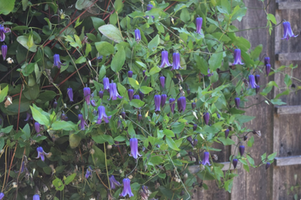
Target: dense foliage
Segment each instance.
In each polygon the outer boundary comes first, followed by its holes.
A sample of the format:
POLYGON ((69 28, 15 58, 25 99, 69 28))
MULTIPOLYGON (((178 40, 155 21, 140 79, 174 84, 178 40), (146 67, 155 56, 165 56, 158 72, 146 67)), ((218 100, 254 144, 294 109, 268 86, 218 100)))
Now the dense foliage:
MULTIPOLYGON (((216 143, 234 147, 234 154, 229 157, 230 166, 241 162, 244 170, 262 165, 269 166, 276 154, 262 155, 262 162, 255 164, 251 154, 244 152, 246 144, 250 148, 260 132, 246 128, 242 125, 255 117, 244 115, 244 103, 258 95, 263 95, 270 104, 283 104, 278 98, 270 100, 266 95, 277 85, 274 81, 262 86, 259 81, 274 73, 267 57, 264 62, 265 51, 260 44, 252 50, 249 41, 236 35, 237 29, 232 23, 241 20, 247 10, 242 0, 220 0, 162 1, 116 0, 112 1, 66 0, 0 0, 2 53, 4 60, 0 62, 0 107, 1 111, 0 140, 1 157, 0 178, 4 199, 23 199, 27 198, 42 199, 112 199, 121 196, 132 199, 189 199, 193 188, 203 187, 208 190, 206 183, 198 184, 197 177, 201 180, 214 180, 219 187, 231 192, 233 179, 238 175, 236 170, 221 171, 223 165, 215 163, 214 153, 221 150, 211 146, 216 143), (190 165, 199 165, 200 171, 192 175, 189 170, 190 165)), ((273 15, 267 13, 267 30, 271 31, 276 21, 273 15)), ((285 80, 288 88, 292 82, 289 76, 285 80)), ((288 38, 293 36, 287 30, 288 38)), ((263 13, 266 6, 263 1, 263 13)))

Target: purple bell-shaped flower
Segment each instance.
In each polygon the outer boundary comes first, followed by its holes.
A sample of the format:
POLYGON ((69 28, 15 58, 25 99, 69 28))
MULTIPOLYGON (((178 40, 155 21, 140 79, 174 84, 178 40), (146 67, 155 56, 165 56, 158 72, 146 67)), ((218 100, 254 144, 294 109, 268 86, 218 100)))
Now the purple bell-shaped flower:
POLYGON ((236 169, 238 163, 238 159, 234 158, 232 161, 234 169, 236 169))
POLYGON ((175 99, 174 98, 170 98, 169 101, 171 112, 174 113, 175 107, 175 99))
POLYGON ((202 165, 207 165, 211 166, 209 159, 209 152, 204 152, 203 160, 202 161, 202 165))
POLYGON ((11 30, 9 28, 5 27, 2 25, 0 25, 0 42, 3 42, 5 39, 5 33, 11 32, 11 30))
POLYGON ((71 102, 75 101, 73 99, 73 89, 69 87, 68 89, 67 87, 67 92, 70 102, 71 102))
POLYGON ((153 5, 152 4, 148 4, 146 9, 148 10, 146 11, 150 11, 153 7, 153 5))
POLYGON ((255 89, 257 84, 256 84, 254 75, 250 74, 252 75, 249 75, 249 84, 251 87, 255 89))
POLYGON ((235 101, 236 108, 239 108, 240 106, 240 99, 241 98, 237 97, 234 99, 235 101))
POLYGON ((209 123, 210 115, 207 111, 203 116, 204 121, 207 126, 209 123))
POLYGON ((171 71, 172 70, 178 70, 183 67, 180 66, 180 54, 178 53, 173 53, 173 63, 171 71))
POLYGON ((141 156, 138 151, 138 139, 136 138, 131 138, 130 140, 131 154, 130 154, 133 158, 137 159, 139 155, 140 156, 141 156))
POLYGON ((2 44, 1 49, 3 60, 5 60, 7 55, 7 45, 3 45, 2 44))
POLYGON ((242 63, 241 52, 241 50, 239 49, 235 49, 234 52, 234 60, 233 65, 242 65, 245 63, 242 63))
POLYGON ((35 122, 34 125, 36 133, 39 133, 40 131, 40 126, 39 122, 35 122))
POLYGON ((121 96, 120 96, 117 90, 117 88, 116 83, 113 82, 109 84, 110 90, 109 89, 110 95, 110 96, 109 100, 113 99, 111 100, 116 100, 117 98, 117 97, 121 99, 123 97, 121 96))
POLYGON ((109 90, 110 88, 109 87, 110 83, 109 82, 109 78, 105 77, 103 79, 104 90, 109 90))
POLYGON ((122 185, 115 179, 114 175, 111 175, 109 178, 110 183, 110 187, 111 189, 115 189, 117 185, 118 186, 120 187, 122 185))
POLYGON ((225 138, 227 138, 229 134, 229 129, 227 129, 223 132, 225 133, 225 138))
POLYGON ((197 17, 196 20, 196 33, 201 34, 201 30, 203 21, 203 18, 201 17, 197 17))
POLYGON ((165 104, 167 99, 167 95, 166 94, 162 94, 161 97, 161 107, 163 108, 165 104))
POLYGON ((85 100, 88 106, 89 104, 90 106, 90 103, 91 89, 88 87, 84 87, 83 90, 85 100))
POLYGON ((172 66, 169 61, 168 58, 168 51, 165 51, 165 50, 161 52, 161 65, 158 67, 163 68, 167 67, 172 66))
POLYGON ((160 78, 160 82, 163 89, 165 85, 165 78, 166 77, 162 76, 160 78))
POLYGON ((266 64, 266 72, 267 76, 268 76, 271 70, 271 65, 270 64, 266 64))
POLYGON ((98 109, 98 115, 97 124, 100 124, 102 121, 103 120, 107 123, 109 123, 109 120, 107 120, 111 118, 111 116, 108 117, 105 112, 105 107, 103 106, 99 106, 98 109))
POLYGON ((137 29, 133 32, 135 32, 135 38, 136 42, 140 42, 141 38, 141 34, 139 29, 137 29))
POLYGON ((104 92, 103 91, 99 91, 99 93, 98 93, 100 98, 102 99, 104 94, 104 92))
POLYGON ((241 145, 240 147, 239 145, 239 151, 241 156, 243 156, 245 150, 245 146, 241 145))
POLYGON ((130 102, 133 98, 134 94, 134 90, 132 89, 128 89, 128 94, 130 102))
POLYGON ((131 78, 132 78, 133 74, 133 71, 129 70, 131 71, 128 71, 128 77, 131 78))
POLYGON ((125 197, 128 195, 129 195, 129 197, 135 196, 134 195, 131 190, 130 183, 130 179, 126 178, 125 179, 124 177, 123 182, 124 187, 122 193, 121 192, 120 196, 125 197))
POLYGON ((158 111, 160 111, 161 100, 161 96, 160 95, 156 95, 154 96, 155 108, 155 112, 158 111))
POLYGON ((89 166, 86 171, 85 177, 87 180, 90 176, 92 179, 92 168, 89 166))
POLYGON ((41 158, 42 161, 46 160, 45 159, 45 154, 46 156, 50 153, 46 153, 43 149, 42 147, 37 147, 37 149, 36 149, 38 153, 38 154, 37 158, 41 158))
POLYGON ((186 98, 184 96, 180 96, 182 97, 179 97, 177 101, 178 109, 179 112, 185 112, 186 106, 186 98))
POLYGON ((2 200, 4 197, 5 196, 4 193, 1 192, 0 195, 0 200, 2 200))
POLYGON ((283 24, 284 34, 282 39, 290 40, 288 39, 291 37, 296 37, 299 35, 294 35, 294 34, 291 28, 290 22, 286 21, 287 22, 283 22, 283 24))
POLYGON ((58 54, 54 54, 53 59, 54 57, 54 62, 53 66, 55 66, 60 69, 62 65, 61 61, 60 60, 60 55, 58 54))
POLYGON ((80 120, 79 126, 80 130, 85 130, 85 127, 87 124, 84 119, 82 114, 78 114, 78 120, 80 120))
POLYGON ((265 57, 264 59, 264 63, 265 65, 270 64, 270 57, 265 57))

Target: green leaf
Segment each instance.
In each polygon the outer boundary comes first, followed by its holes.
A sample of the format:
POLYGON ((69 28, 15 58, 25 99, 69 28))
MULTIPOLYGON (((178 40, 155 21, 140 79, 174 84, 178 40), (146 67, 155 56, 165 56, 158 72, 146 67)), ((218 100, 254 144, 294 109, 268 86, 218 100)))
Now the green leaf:
POLYGON ((76 130, 76 124, 73 123, 69 121, 55 121, 51 126, 53 130, 65 130, 67 131, 76 130))
POLYGON ((190 18, 191 12, 190 14, 187 8, 183 8, 185 9, 182 9, 180 16, 180 19, 186 23, 190 20, 190 18))
POLYGON ((8 93, 8 89, 9 89, 8 85, 3 89, 1 91, 1 87, 0 90, 0 103, 3 102, 6 97, 8 93))
POLYGON ((227 0, 223 1, 221 1, 221 6, 217 6, 218 11, 219 11, 224 14, 230 14, 231 10, 231 5, 229 1, 227 0))
POLYGON ((81 10, 89 7, 92 5, 92 1, 88 0, 77 0, 76 5, 75 3, 75 7, 77 10, 81 10))
POLYGON ((248 147, 252 147, 254 142, 254 136, 252 136, 248 141, 247 143, 248 147))
POLYGON ((79 146, 77 145, 79 145, 81 141, 81 137, 79 135, 75 134, 70 134, 69 137, 69 144, 72 150, 73 149, 77 147, 79 146))
POLYGON ((114 7, 116 12, 119 13, 122 11, 124 5, 122 1, 123 0, 116 0, 114 3, 114 7))
POLYGON ((117 43, 119 43, 123 41, 123 38, 121 34, 119 29, 114 26, 115 25, 107 24, 109 25, 104 25, 98 28, 99 31, 104 35, 110 39, 116 42, 117 43))
POLYGON ((125 87, 119 83, 117 83, 117 87, 119 92, 120 92, 121 96, 124 96, 126 92, 127 91, 125 87))
POLYGON ((209 74, 208 73, 208 65, 205 59, 201 56, 195 54, 194 57, 194 58, 196 62, 196 66, 198 70, 200 70, 201 73, 205 75, 209 74))
POLYGON ((147 94, 151 92, 152 90, 153 92, 153 88, 145 86, 142 86, 140 89, 140 90, 143 94, 147 94))
POLYGON ((93 27, 96 29, 97 29, 101 26, 106 24, 105 23, 101 18, 97 17, 91 17, 92 23, 93 23, 93 27))
POLYGON ((136 134, 132 123, 130 121, 128 124, 128 132, 131 137, 135 137, 136 134))
POLYGON ((55 189, 58 191, 63 191, 64 189, 64 185, 61 179, 57 178, 55 178, 52 182, 53 186, 55 186, 55 189))
POLYGON ((125 62, 126 57, 125 52, 123 47, 122 47, 120 48, 119 48, 118 52, 114 55, 111 65, 111 69, 115 72, 119 72, 122 68, 125 62))
MULTIPOLYGON (((25 35, 17 37, 17 41, 24 47, 30 51, 32 52, 36 52, 37 51, 37 47, 39 47, 35 44, 33 44, 30 48, 28 45, 28 38, 29 40, 28 36, 23 36, 25 35)), ((0 4, 1 6, 1 2, 0 4)))
POLYGON ((161 71, 161 70, 162 69, 157 66, 156 66, 152 68, 151 69, 149 72, 150 75, 153 75, 161 71))
POLYGON ((104 77, 106 74, 106 68, 103 64, 99 71, 99 76, 98 77, 100 81, 103 77, 104 79, 104 77))
POLYGON ((252 59, 255 59, 259 57, 262 51, 262 47, 263 48, 262 44, 259 45, 252 51, 250 55, 252 59))
POLYGON ((66 185, 67 185, 73 181, 76 176, 76 173, 74 173, 70 175, 64 180, 65 184, 66 185))
POLYGON ((224 174, 220 167, 214 167, 213 170, 214 168, 214 173, 216 177, 217 180, 220 180, 224 175, 224 174))
POLYGON ((27 77, 28 76, 33 72, 35 67, 35 63, 29 63, 31 64, 26 63, 22 65, 21 70, 22 74, 27 77))
POLYGON ((120 136, 120 135, 116 137, 115 136, 114 140, 120 142, 122 142, 126 140, 126 137, 124 136, 120 136))
POLYGON ((159 45, 160 41, 160 39, 159 35, 157 35, 149 42, 148 47, 151 51, 155 51, 156 50, 158 45, 159 45))
POLYGON ((77 64, 81 64, 86 62, 86 58, 82 56, 78 58, 75 62, 77 64))
POLYGON ((267 17, 267 19, 271 21, 272 23, 277 24, 277 22, 275 16, 272 14, 268 14, 267 17))
POLYGON ((269 155, 268 158, 269 161, 273 161, 277 154, 277 152, 273 152, 275 153, 269 155))
POLYGON ((170 137, 174 137, 175 135, 173 131, 168 129, 164 129, 163 132, 166 136, 170 137))
POLYGON ((287 104, 280 99, 272 99, 271 102, 272 104, 277 105, 282 105, 287 104))
POLYGON ((248 154, 247 156, 246 156, 248 161, 253 168, 255 164, 254 162, 254 159, 249 156, 248 154))
POLYGON ((244 164, 243 167, 248 173, 249 171, 249 166, 244 164))
POLYGON ((273 99, 278 99, 280 97, 284 95, 289 95, 290 91, 290 89, 285 90, 284 92, 277 94, 275 98, 273 99))
POLYGON ((149 162, 153 164, 153 165, 157 165, 163 163, 163 158, 160 156, 154 156, 150 158, 149 162))
POLYGON ((3 137, 1 137, 0 140, 0 149, 3 149, 5 142, 3 137))
POLYGON ((95 46, 97 50, 100 55, 105 56, 110 55, 114 53, 114 46, 111 44, 105 41, 100 41, 102 42, 97 42, 96 41, 95 46))
POLYGON ((128 78, 130 84, 133 88, 137 90, 138 88, 139 90, 139 82, 136 80, 132 78, 128 78))
POLYGON ((33 106, 30 106, 30 110, 31 109, 34 120, 38 122, 42 125, 44 125, 48 127, 49 125, 49 113, 44 112, 41 108, 37 107, 34 103, 33 106))
POLYGON ((221 67, 221 65, 223 58, 223 51, 222 53, 223 47, 223 43, 221 43, 216 50, 216 51, 211 57, 209 60, 209 65, 211 70, 214 71, 220 67, 221 67))
POLYGON ((0 14, 7 15, 14 9, 15 4, 15 0, 0 0, 0 14))
POLYGON ((103 135, 98 135, 92 136, 92 138, 95 142, 99 144, 103 144, 103 143, 107 142, 112 145, 113 143, 114 145, 114 141, 113 138, 109 135, 101 134, 103 135))
POLYGON ((284 81, 286 85, 288 88, 292 85, 292 81, 290 76, 287 74, 285 74, 285 76, 284 81))
POLYGON ((138 99, 133 99, 130 101, 130 105, 135 107, 136 108, 141 108, 145 103, 142 101, 138 99))
POLYGON ((30 128, 28 123, 22 128, 24 129, 21 129, 24 134, 23 133, 21 137, 25 140, 28 140, 30 137, 30 128))
POLYGON ((169 147, 174 150, 179 151, 180 151, 180 150, 173 139, 171 137, 167 136, 166 137, 166 142, 169 147))
POLYGON ((227 145, 231 145, 236 143, 228 137, 227 138, 221 137, 219 137, 218 140, 219 140, 226 146, 227 145))

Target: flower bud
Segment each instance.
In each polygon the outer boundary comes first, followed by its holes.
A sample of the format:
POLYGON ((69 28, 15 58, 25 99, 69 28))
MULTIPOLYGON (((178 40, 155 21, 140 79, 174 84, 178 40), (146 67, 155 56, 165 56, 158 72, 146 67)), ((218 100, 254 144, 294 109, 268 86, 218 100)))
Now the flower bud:
POLYGON ((243 156, 245 150, 245 146, 241 145, 240 147, 239 145, 239 151, 241 156, 243 156))
POLYGON ((140 42, 141 38, 141 34, 139 29, 137 29, 133 32, 135 32, 135 38, 136 42, 140 42))
POLYGON ((194 132, 197 128, 197 124, 193 124, 193 130, 194 132))
POLYGON ((133 74, 133 71, 129 70, 131 71, 128 71, 128 77, 131 78, 132 78, 133 74))
POLYGON ((270 166, 271 165, 270 162, 267 162, 265 167, 266 169, 267 170, 270 166))
POLYGON ((223 132, 225 133, 225 138, 227 138, 229 134, 229 129, 227 129, 223 132))
POLYGON ((238 163, 238 159, 234 158, 236 159, 233 159, 232 161, 234 168, 235 170, 238 163))
POLYGON ((193 109, 197 108, 196 107, 196 103, 195 102, 191 103, 192 110, 193 109))
POLYGON ((99 91, 99 93, 98 93, 100 98, 102 99, 104 94, 104 92, 103 91, 99 91))

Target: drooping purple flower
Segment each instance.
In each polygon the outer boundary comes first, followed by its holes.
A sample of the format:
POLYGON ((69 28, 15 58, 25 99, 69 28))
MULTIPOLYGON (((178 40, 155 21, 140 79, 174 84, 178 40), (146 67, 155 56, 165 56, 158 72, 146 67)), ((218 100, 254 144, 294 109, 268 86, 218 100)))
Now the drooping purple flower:
POLYGON ((109 87, 110 83, 109 82, 109 78, 105 77, 103 79, 104 90, 109 90, 110 88, 109 87))
POLYGON ((37 158, 41 158, 42 161, 46 160, 45 159, 45 154, 46 156, 50 153, 46 153, 43 149, 42 147, 37 147, 37 149, 36 149, 38 153, 38 154, 37 158))
POLYGON ((37 194, 36 193, 33 197, 33 200, 40 200, 40 196, 37 194))
POLYGON ((139 92, 139 95, 141 100, 143 100, 144 96, 144 92, 143 94, 140 90, 139 92))
POLYGON ((130 154, 133 158, 137 159, 139 155, 140 156, 141 156, 138 151, 138 139, 136 138, 131 138, 130 140, 131 154, 130 154))
POLYGON ((204 121, 207 126, 209 123, 210 115, 207 111, 203 116, 204 121))
POLYGON ((214 75, 213 71, 212 73, 210 73, 210 69, 208 69, 207 72, 208 73, 207 76, 209 77, 214 75))
POLYGON ((271 66, 272 65, 268 64, 266 66, 266 72, 267 76, 268 76, 271 70, 271 66))
POLYGON ((266 169, 267 170, 270 166, 271 165, 270 162, 267 162, 265 167, 266 169))
MULTIPOLYGON (((143 185, 140 191, 139 191, 141 198, 141 200, 148 200, 151 193, 151 192, 148 188, 148 187, 143 185)), ((154 200, 154 198, 151 199, 154 200)))
POLYGON ((61 120, 67 121, 68 119, 68 118, 64 112, 61 114, 61 120))
POLYGON ((133 74, 133 71, 129 70, 131 71, 128 71, 128 77, 131 78, 132 78, 133 74))
POLYGON ((104 94, 104 92, 103 91, 99 91, 99 93, 98 93, 100 98, 102 99, 104 94))
POLYGON ((217 113, 217 117, 220 118, 221 117, 219 113, 217 113))
POLYGON ((173 63, 171 71, 172 70, 178 70, 183 67, 180 66, 180 54, 178 53, 173 53, 173 63))
POLYGON ((40 126, 39 122, 35 122, 34 125, 36 133, 39 133, 40 131, 40 126))
POLYGON ((203 21, 203 18, 201 17, 197 17, 196 20, 196 33, 201 34, 201 30, 203 21))
POLYGON ((53 108, 56 109, 57 105, 58 104, 56 98, 53 103, 53 108))
POLYGON ((168 58, 168 51, 165 51, 165 50, 161 52, 161 65, 158 67, 163 68, 167 67, 172 66, 169 61, 168 58))
POLYGON ((243 156, 245 150, 245 146, 241 145, 240 144, 239 149, 240 155, 243 156))
POLYGON ((259 84, 260 79, 260 75, 258 74, 255 75, 255 80, 256 84, 259 84))
POLYGON ((139 95, 135 95, 134 94, 133 99, 137 99, 140 100, 140 96, 139 95))
POLYGON ((68 89, 67 87, 67 92, 70 102, 71 102, 75 101, 73 99, 73 90, 70 86, 68 89))
POLYGON ((264 63, 265 65, 270 64, 270 57, 265 57, 264 59, 264 63))
POLYGON ((3 42, 5 39, 5 33, 11 32, 11 30, 9 28, 5 27, 2 25, 0 25, 0 42, 3 42))
POLYGON ((155 108, 155 112, 158 111, 160 111, 161 100, 161 96, 160 95, 156 95, 154 96, 155 108))
POLYGON ((193 141, 193 146, 196 146, 198 142, 199 141, 195 138, 193 141))
POLYGON ((82 130, 85 130, 85 127, 87 124, 84 119, 82 114, 78 114, 78 120, 80 120, 79 128, 82 130))
POLYGON ((98 109, 98 115, 97 124, 100 124, 102 121, 103 119, 106 123, 110 123, 109 122, 108 118, 109 120, 111 117, 110 115, 109 117, 106 115, 105 108, 104 106, 99 106, 98 109))
POLYGON ((177 99, 178 111, 181 112, 185 112, 186 106, 186 98, 183 96, 182 96, 177 99))
POLYGON ((148 4, 147 7, 147 11, 150 11, 153 7, 153 5, 152 4, 148 4))
POLYGON ((128 195, 129 195, 129 197, 135 196, 134 195, 131 190, 130 183, 130 179, 126 178, 125 179, 124 177, 123 182, 124 187, 122 193, 121 192, 120 196, 125 197, 128 195))
POLYGON ((242 65, 245 63, 242 63, 241 54, 241 50, 239 49, 235 49, 234 52, 234 60, 233 65, 242 65))
POLYGON ((26 119, 23 121, 29 121, 31 117, 31 114, 27 112, 26 115, 26 119))
POLYGON ((197 124, 193 124, 193 130, 194 132, 197 128, 197 124))
POLYGON ((197 108, 196 107, 196 103, 195 102, 191 103, 192 110, 193 109, 197 108))
POLYGON ((193 141, 191 136, 189 136, 188 138, 187 136, 187 140, 192 144, 193 144, 193 141))
POLYGON ((256 95, 260 90, 260 86, 258 85, 256 85, 255 92, 256 90, 256 95))
POLYGON ((283 24, 284 34, 282 39, 290 40, 288 39, 291 37, 296 37, 299 35, 294 35, 294 34, 291 28, 290 22, 286 21, 287 22, 283 22, 283 24))
POLYGON ((240 106, 240 99, 241 98, 237 97, 234 99, 235 101, 236 108, 239 108, 240 106))
POLYGON ((249 84, 251 87, 255 89, 257 84, 256 84, 254 75, 250 74, 252 75, 249 75, 249 84))
POLYGON ((167 95, 166 94, 162 94, 161 97, 161 107, 163 108, 165 104, 167 99, 167 95))
POLYGON ((85 177, 87 180, 90 176, 92 179, 92 168, 89 166, 86 171, 85 177))
POLYGON ((236 168, 238 163, 238 159, 234 158, 232 161, 234 168, 235 170, 236 168))
POLYGON ((91 89, 88 87, 84 87, 83 90, 85 100, 88 106, 89 104, 90 106, 90 103, 91 89))
POLYGON ((225 138, 227 138, 229 134, 229 129, 227 129, 223 132, 225 133, 225 138))
POLYGON ((6 59, 7 51, 7 45, 2 45, 1 48, 2 56, 4 61, 6 59))
POLYGON ((160 78, 160 82, 163 89, 165 85, 165 78, 166 77, 162 76, 160 78))
POLYGON ((128 94, 130 102, 133 98, 134 94, 134 90, 132 89, 128 89, 128 94))
POLYGON ((0 200, 2 200, 4 197, 5 196, 4 193, 1 192, 0 195, 0 200))
POLYGON ((204 152, 203 160, 202 161, 202 165, 207 165, 211 166, 209 159, 209 152, 204 152))
POLYGON ((110 87, 109 93, 110 91, 110 96, 109 100, 113 99, 111 100, 116 100, 117 98, 117 97, 121 99, 123 97, 121 96, 120 96, 117 90, 117 88, 116 83, 113 82, 109 84, 109 89, 110 87))
POLYGON ((53 59, 54 57, 54 62, 53 66, 55 66, 60 69, 62 65, 61 61, 60 60, 60 55, 58 54, 54 54, 53 59))
POLYGON ((174 113, 175 107, 175 99, 174 98, 170 98, 169 101, 171 112, 174 113))
POLYGON ((126 115, 126 114, 123 110, 121 113, 122 118, 125 119, 126 115))
POLYGON ((141 38, 141 34, 139 29, 137 29, 133 32, 135 32, 135 38, 136 42, 140 42, 141 38))
POLYGON ((114 175, 111 175, 109 178, 110 183, 110 187, 111 189, 115 189, 117 185, 118 186, 120 187, 122 185, 115 179, 114 175))
POLYGON ((138 114, 138 121, 141 121, 142 119, 142 115, 140 114, 138 114))

